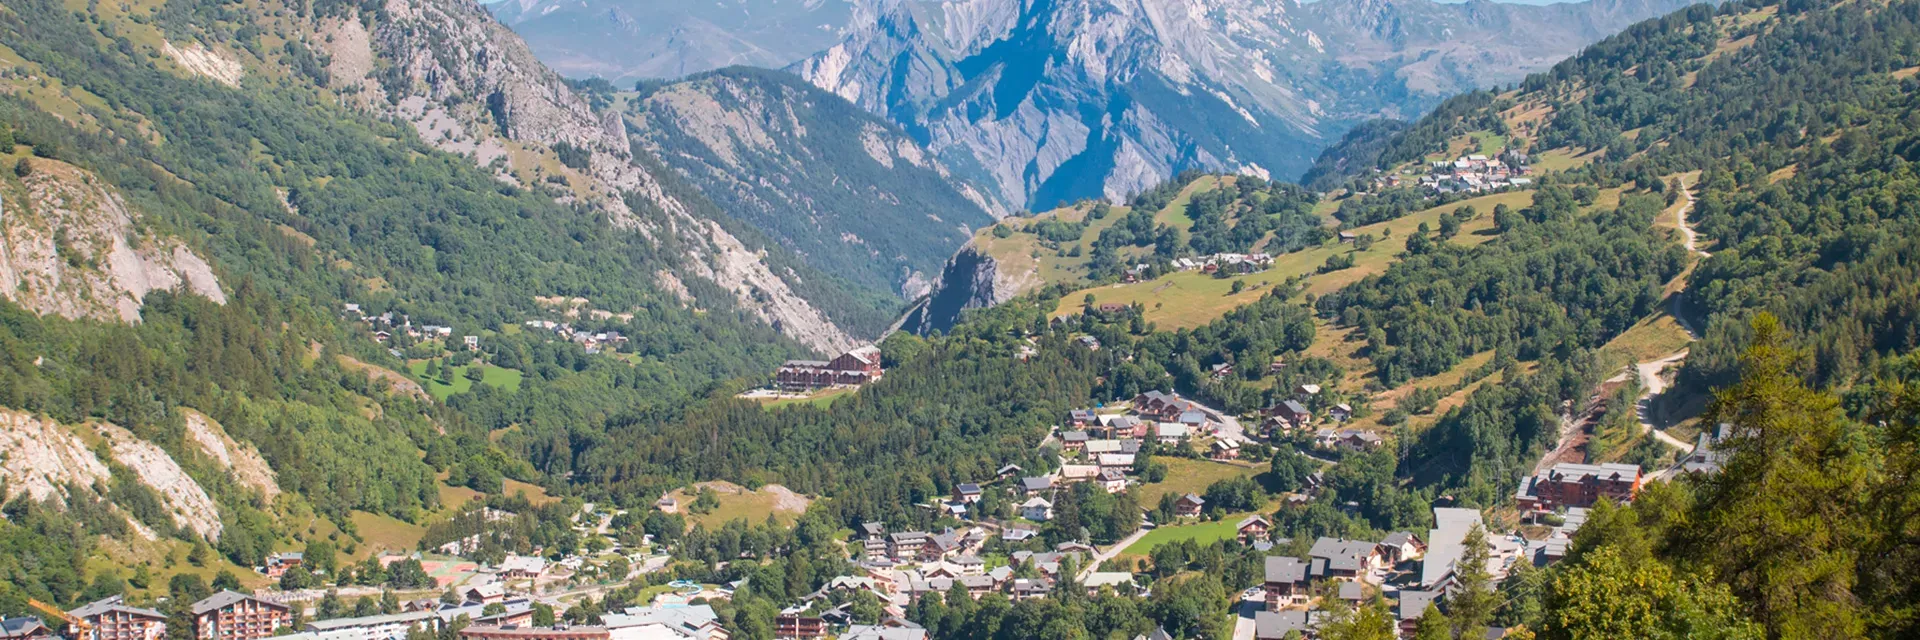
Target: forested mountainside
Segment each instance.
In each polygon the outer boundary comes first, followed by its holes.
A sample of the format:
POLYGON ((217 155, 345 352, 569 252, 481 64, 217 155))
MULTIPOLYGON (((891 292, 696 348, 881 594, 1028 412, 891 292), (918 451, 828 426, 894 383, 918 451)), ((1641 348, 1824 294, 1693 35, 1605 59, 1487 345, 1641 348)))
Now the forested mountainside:
POLYGON ((1492 3, 1452 4, 1334 0, 1303 5, 1283 0, 1232 0, 1194 12, 1176 3, 1102 0, 894 0, 859 14, 845 41, 792 67, 793 72, 901 125, 956 169, 976 171, 1008 201, 1037 212, 1090 196, 1119 201, 1188 169, 1235 172, 1288 180, 1306 170, 1313 155, 1358 122, 1381 116, 1413 117, 1457 91, 1517 80, 1638 19, 1676 9, 1681 3, 1603 0, 1539 7, 1492 3))
POLYGON ((521 35, 545 64, 566 76, 578 78, 599 77, 621 85, 644 79, 671 79, 736 65, 778 69, 832 45, 840 39, 861 3, 857 0, 757 0, 750 2, 686 2, 682 0, 506 0, 484 5, 495 17, 521 35))
MULTIPOLYGON (((685 262, 734 222, 703 218, 692 188, 639 144, 626 147, 639 165, 610 165, 612 127, 579 129, 567 84, 511 82, 495 49, 429 50, 407 64, 368 58, 374 84, 333 92, 312 79, 343 61, 309 55, 327 38, 294 27, 319 21, 342 43, 400 13, 424 19, 436 5, 194 5, 73 11, 52 0, 18 0, 1 7, 1 199, 16 287, 0 305, 0 490, 0 615, 26 614, 28 597, 68 606, 124 591, 177 613, 207 590, 268 585, 248 569, 272 551, 304 549, 317 571, 290 571, 278 586, 390 586, 427 598, 440 588, 411 558, 384 567, 375 554, 478 540, 469 557, 493 564, 509 553, 596 557, 612 541, 669 553, 669 565, 635 579, 625 558, 594 563, 563 619, 583 624, 686 582, 734 585, 714 609, 734 638, 773 639, 777 613, 799 601, 871 621, 885 614, 871 596, 804 600, 855 568, 861 524, 927 532, 968 524, 932 505, 1012 463, 1033 474, 1060 470, 1065 412, 1173 389, 1231 417, 1304 396, 1316 414, 1345 403, 1383 446, 1350 450, 1315 447, 1311 433, 1248 441, 1242 462, 1207 462, 1186 443, 1141 442, 1128 492, 1111 495, 1088 482, 1055 493, 1054 514, 1024 546, 989 546, 994 555, 1129 540, 1146 517, 1171 524, 1175 494, 1205 494, 1204 523, 1162 525, 1142 552, 1108 546, 1097 569, 1129 573, 1150 595, 1083 590, 1069 559, 1051 596, 925 594, 902 613, 938 640, 1125 637, 1229 638, 1269 555, 1301 557, 1317 535, 1366 539, 1433 527, 1436 504, 1478 510, 1492 527, 1514 527, 1513 491, 1547 453, 1589 435, 1582 455, 1660 468, 1675 455, 1632 410, 1641 391, 1619 371, 1687 332, 1663 313, 1706 328, 1682 372, 1683 386, 1718 389, 1698 423, 1731 425, 1717 476, 1657 474, 1628 507, 1599 502, 1555 566, 1518 565, 1494 591, 1484 553, 1463 554, 1455 593, 1417 625, 1420 638, 1478 637, 1495 624, 1522 638, 1877 638, 1915 635, 1920 368, 1913 353, 1912 178, 1920 2, 1747 2, 1697 7, 1635 27, 1509 92, 1466 95, 1398 134, 1342 153, 1383 169, 1347 178, 1337 201, 1297 187, 1228 175, 1187 175, 1124 204, 1007 221, 990 229, 1062 276, 1000 306, 967 311, 940 336, 895 334, 882 345, 885 378, 841 396, 769 407, 735 394, 805 347, 767 325, 765 290, 742 296, 685 262), (1511 149, 1530 155, 1534 181, 1471 195, 1409 185, 1436 160, 1511 149), (710 480, 797 491, 805 507, 748 519, 717 514, 707 489, 681 515, 654 510, 664 496, 710 480), (373 334, 386 310, 449 328, 448 339, 373 334), (552 335, 541 320, 631 339, 599 353, 552 335), (1272 521, 1271 550, 1231 539, 1243 513, 1272 521), (1223 272, 1224 254, 1272 249, 1266 271, 1223 272), (576 527, 587 501, 628 513, 576 527), (512 153, 482 166, 472 159, 489 140, 512 153), (1171 264, 1217 258, 1212 272, 1171 264)), ((1336 607, 1318 637, 1349 640, 1392 634, 1386 602, 1368 592, 1355 613, 1336 607)), ((995 485, 971 513, 1013 522, 1009 492, 995 485)), ((460 43, 459 33, 416 25, 421 38, 460 43)), ((343 615, 337 595, 320 600, 320 616, 343 615)))
POLYGON ((752 225, 817 268, 870 290, 897 292, 875 308, 893 311, 900 301, 926 294, 943 261, 977 229, 987 226, 1001 207, 978 190, 959 181, 950 170, 895 126, 793 76, 778 72, 735 67, 661 85, 649 85, 626 101, 633 132, 639 143, 685 176, 725 212, 752 225))

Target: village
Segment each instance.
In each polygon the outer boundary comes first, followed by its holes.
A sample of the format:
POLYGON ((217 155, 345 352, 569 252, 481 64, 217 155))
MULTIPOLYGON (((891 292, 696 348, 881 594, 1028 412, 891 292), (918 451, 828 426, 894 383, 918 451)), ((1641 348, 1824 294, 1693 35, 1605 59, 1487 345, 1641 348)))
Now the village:
MULTIPOLYGON (((1457 587, 1472 531, 1492 526, 1478 509, 1435 506, 1431 530, 1393 532, 1375 541, 1324 537, 1303 544, 1279 537, 1265 514, 1225 514, 1194 491, 1166 495, 1168 520, 1156 522, 1154 505, 1143 505, 1139 531, 1103 549, 1081 540, 1046 544, 1041 534, 1061 493, 1083 483, 1111 495, 1144 489, 1145 451, 1230 463, 1245 455, 1318 457, 1385 446, 1379 432, 1344 427, 1354 413, 1347 404, 1323 402, 1317 385, 1298 385, 1286 399, 1260 412, 1256 426, 1171 392, 1148 391, 1120 404, 1069 410, 1041 444, 1058 463, 1038 474, 1008 464, 992 476, 957 484, 943 501, 923 506, 936 512, 939 530, 893 530, 879 522, 864 523, 843 545, 858 571, 833 578, 778 614, 776 637, 793 639, 924 640, 927 631, 906 619, 910 607, 929 594, 1001 595, 1013 601, 1049 596, 1067 588, 1089 594, 1146 595, 1153 588, 1121 554, 1152 531, 1176 532, 1232 522, 1231 539, 1264 555, 1263 582, 1241 586, 1238 639, 1310 638, 1331 612, 1380 597, 1394 604, 1402 636, 1410 638, 1422 615, 1457 587), (865 593, 884 607, 880 620, 857 620, 849 606, 865 593), (980 513, 986 503, 1011 505, 1011 518, 980 513), (1281 443, 1310 442, 1301 450, 1281 443), (1284 553, 1304 546, 1304 556, 1284 553)), ((191 605, 193 637, 208 640, 401 640, 425 633, 453 633, 462 640, 726 640, 731 636, 710 604, 728 599, 741 584, 666 583, 644 604, 605 613, 589 624, 559 623, 575 596, 645 578, 673 562, 669 549, 647 537, 637 548, 505 556, 488 564, 465 559, 480 548, 477 534, 421 552, 384 554, 379 563, 432 566, 435 589, 378 614, 315 619, 309 605, 322 595, 318 590, 219 591, 191 605)), ((1522 481, 1511 505, 1537 533, 1484 531, 1487 576, 1496 583, 1520 565, 1542 566, 1563 559, 1589 508, 1602 500, 1630 502, 1648 478, 1634 465, 1557 463, 1522 481)), ((162 640, 170 620, 161 613, 110 598, 69 611, 44 609, 91 640, 162 640)), ((780 372, 782 389, 866 383, 880 376, 878 352, 869 347, 826 362, 791 363, 780 372)), ((1725 429, 1704 435, 1693 453, 1674 468, 1682 473, 1713 473, 1720 461, 1710 448, 1725 429)), ((602 534, 623 511, 599 510, 589 503, 572 517, 573 527, 583 535, 602 534)), ((42 640, 52 635, 37 618, 5 620, 7 640, 42 640)), ((276 553, 256 571, 272 579, 302 567, 301 553, 276 553)), ((1320 473, 1314 473, 1303 490, 1282 497, 1282 510, 1317 500, 1320 473)), ((688 506, 669 494, 653 506, 670 514, 688 506)), ((475 515, 486 522, 510 519, 514 514, 484 508, 475 515)))
POLYGON ((1510 188, 1523 188, 1533 185, 1528 154, 1509 148, 1496 156, 1469 154, 1450 160, 1437 160, 1426 163, 1426 174, 1417 174, 1418 167, 1408 167, 1399 172, 1379 175, 1373 181, 1374 189, 1414 186, 1437 195, 1460 193, 1479 194, 1510 188))

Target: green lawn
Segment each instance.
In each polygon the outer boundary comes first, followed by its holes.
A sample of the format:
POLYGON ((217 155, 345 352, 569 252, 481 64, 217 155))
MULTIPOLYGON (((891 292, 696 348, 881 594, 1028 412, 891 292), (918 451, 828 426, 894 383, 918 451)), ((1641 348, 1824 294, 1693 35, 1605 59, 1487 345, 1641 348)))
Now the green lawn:
POLYGON ((1159 527, 1146 535, 1122 551, 1121 556, 1149 556, 1152 550, 1161 544, 1190 540, 1200 544, 1209 544, 1234 537, 1237 532, 1236 525, 1245 518, 1245 514, 1235 514, 1214 522, 1203 522, 1159 527))
MULTIPOLYGON (((452 384, 444 384, 438 380, 430 380, 426 376, 427 361, 421 360, 408 363, 408 371, 411 377, 418 381, 437 399, 443 400, 452 395, 469 391, 474 383, 464 375, 471 365, 464 365, 448 367, 453 371, 447 376, 452 384)), ((482 382, 494 387, 514 391, 519 389, 523 379, 523 372, 484 363, 483 368, 482 382)))
POLYGON ((830 405, 837 398, 853 394, 858 389, 851 387, 837 387, 823 390, 802 398, 780 398, 763 402, 763 407, 770 409, 803 404, 824 408, 830 405))
POLYGON ((1132 490, 1140 505, 1149 508, 1157 507, 1162 495, 1191 493, 1200 494, 1213 483, 1230 478, 1255 475, 1263 470, 1249 464, 1232 464, 1200 459, 1180 458, 1157 456, 1154 461, 1168 465, 1169 471, 1163 482, 1140 485, 1132 490))
POLYGON ((1197 193, 1214 191, 1224 185, 1231 185, 1233 176, 1224 177, 1209 175, 1200 178, 1185 187, 1169 204, 1166 208, 1156 213, 1155 218, 1156 224, 1164 224, 1183 232, 1190 230, 1194 221, 1187 213, 1188 206, 1197 193))

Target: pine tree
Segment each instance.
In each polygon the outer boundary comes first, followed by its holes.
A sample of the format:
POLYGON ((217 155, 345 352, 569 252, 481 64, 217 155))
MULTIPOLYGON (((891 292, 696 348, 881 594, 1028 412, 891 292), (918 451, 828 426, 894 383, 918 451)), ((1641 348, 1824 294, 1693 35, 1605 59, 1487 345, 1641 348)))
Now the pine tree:
POLYGON ((1464 550, 1454 569, 1456 587, 1448 602, 1454 631, 1460 638, 1479 638, 1484 636, 1496 603, 1487 567, 1490 554, 1485 529, 1477 524, 1469 531, 1463 543, 1464 550))

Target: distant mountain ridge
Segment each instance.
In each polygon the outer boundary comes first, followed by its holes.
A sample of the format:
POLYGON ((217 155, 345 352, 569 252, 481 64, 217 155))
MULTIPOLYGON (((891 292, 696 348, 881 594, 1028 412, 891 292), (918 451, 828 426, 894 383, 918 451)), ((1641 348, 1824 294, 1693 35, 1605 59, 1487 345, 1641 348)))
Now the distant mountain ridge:
POLYGON ((1226 0, 1185 6, 1154 0, 876 0, 869 20, 852 25, 846 40, 788 69, 868 109, 892 117, 954 166, 976 166, 1008 201, 1034 210, 1085 197, 1123 198, 1191 167, 1290 179, 1303 173, 1317 153, 1358 122, 1379 117, 1413 117, 1460 90, 1520 79, 1639 19, 1684 6, 1681 0, 1602 0, 1546 6, 1475 2, 1451 5, 1419 0, 1328 0, 1304 5, 1285 0, 1226 0))
POLYGON ((491 13, 522 36, 549 66, 569 77, 601 77, 624 85, 639 79, 675 78, 733 65, 779 68, 834 44, 853 20, 857 0, 755 0, 751 2, 688 2, 684 0, 507 0, 485 5, 491 13))

